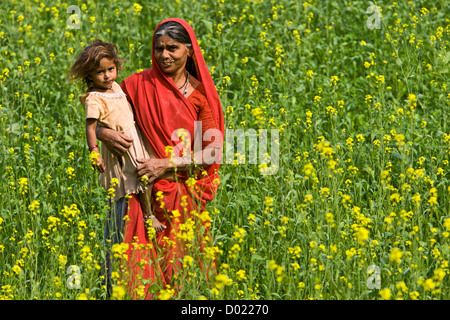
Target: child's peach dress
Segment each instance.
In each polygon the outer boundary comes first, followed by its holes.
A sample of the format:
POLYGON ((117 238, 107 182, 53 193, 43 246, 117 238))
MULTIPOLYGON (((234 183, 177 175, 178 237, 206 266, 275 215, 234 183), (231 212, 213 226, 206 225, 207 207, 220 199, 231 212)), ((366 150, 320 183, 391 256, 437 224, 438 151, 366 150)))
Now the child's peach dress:
POLYGON ((79 96, 80 101, 85 107, 85 118, 93 118, 98 119, 98 124, 102 126, 122 132, 133 139, 133 143, 125 155, 120 157, 115 157, 104 145, 101 149, 101 155, 104 161, 105 167, 105 172, 99 174, 99 181, 106 191, 110 188, 115 188, 115 201, 128 194, 136 194, 145 190, 139 179, 136 167, 140 164, 135 160, 138 158, 150 158, 149 153, 152 149, 144 138, 135 123, 132 108, 120 86, 114 81, 112 88, 114 92, 110 93, 97 92, 93 91, 79 96), (111 181, 115 177, 118 181, 118 186, 112 186, 111 181))

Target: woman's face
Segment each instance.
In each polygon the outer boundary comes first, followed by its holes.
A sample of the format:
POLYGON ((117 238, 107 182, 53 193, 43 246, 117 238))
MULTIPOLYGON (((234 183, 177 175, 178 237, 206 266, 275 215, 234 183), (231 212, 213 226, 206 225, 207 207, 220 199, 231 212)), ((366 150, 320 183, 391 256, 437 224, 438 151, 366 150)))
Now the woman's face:
POLYGON ((158 64, 164 72, 172 76, 180 73, 184 73, 186 62, 188 57, 192 55, 192 47, 188 47, 185 45, 172 39, 172 38, 166 35, 162 35, 164 36, 159 37, 155 44, 154 53, 156 59, 158 64))
POLYGON ((102 58, 99 63, 98 68, 91 73, 89 77, 93 82, 94 86, 98 89, 102 89, 106 90, 111 88, 113 83, 117 77, 117 69, 113 59, 106 58, 102 58))

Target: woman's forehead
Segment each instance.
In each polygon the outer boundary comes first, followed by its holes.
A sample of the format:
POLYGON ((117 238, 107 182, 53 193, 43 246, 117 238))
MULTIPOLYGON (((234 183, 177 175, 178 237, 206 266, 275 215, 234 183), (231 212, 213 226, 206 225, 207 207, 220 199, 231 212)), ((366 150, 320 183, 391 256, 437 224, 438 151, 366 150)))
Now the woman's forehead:
POLYGON ((161 45, 181 45, 181 43, 175 40, 169 36, 167 35, 162 35, 156 40, 156 44, 161 45))

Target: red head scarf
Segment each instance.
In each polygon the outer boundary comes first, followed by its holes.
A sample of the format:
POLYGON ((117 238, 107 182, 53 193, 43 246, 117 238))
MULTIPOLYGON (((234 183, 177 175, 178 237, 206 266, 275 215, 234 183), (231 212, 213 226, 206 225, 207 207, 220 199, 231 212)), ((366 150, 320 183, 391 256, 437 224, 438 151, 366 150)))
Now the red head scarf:
MULTIPOLYGON (((122 82, 121 86, 134 108, 136 122, 155 151, 157 158, 166 158, 166 146, 175 146, 177 142, 171 141, 171 134, 176 130, 182 128, 188 130, 193 140, 194 136, 194 122, 198 117, 194 107, 188 99, 178 90, 170 76, 163 72, 156 61, 152 46, 152 68, 132 75, 122 82)), ((172 18, 163 21, 156 27, 155 32, 164 22, 173 21, 180 23, 187 31, 191 40, 193 51, 192 58, 196 67, 197 79, 203 84, 207 100, 217 127, 224 137, 224 124, 223 113, 219 97, 193 30, 186 21, 176 18, 172 18)), ((200 190, 199 197, 204 200, 211 200, 214 196, 217 189, 219 163, 214 163, 203 168, 208 174, 196 182, 200 190)), ((154 186, 158 188, 158 181, 154 186)), ((220 149, 220 158, 222 153, 220 149)))

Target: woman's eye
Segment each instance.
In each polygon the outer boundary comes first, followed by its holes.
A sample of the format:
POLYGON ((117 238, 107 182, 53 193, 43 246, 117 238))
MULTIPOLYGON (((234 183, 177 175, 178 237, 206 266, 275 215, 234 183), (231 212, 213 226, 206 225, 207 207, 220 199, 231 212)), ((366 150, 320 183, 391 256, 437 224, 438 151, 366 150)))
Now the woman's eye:
MULTIPOLYGON (((173 52, 177 50, 179 48, 176 46, 170 46, 166 48, 168 51, 173 52)), ((155 51, 157 52, 161 52, 164 51, 164 47, 155 47, 155 51)))

